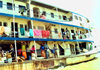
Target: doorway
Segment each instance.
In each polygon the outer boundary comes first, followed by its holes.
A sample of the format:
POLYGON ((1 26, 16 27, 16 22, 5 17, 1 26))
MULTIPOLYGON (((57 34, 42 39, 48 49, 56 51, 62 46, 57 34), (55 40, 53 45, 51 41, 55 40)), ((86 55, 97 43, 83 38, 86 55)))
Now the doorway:
POLYGON ((11 23, 11 32, 12 30, 11 36, 14 37, 14 29, 15 31, 15 37, 18 37, 18 23, 14 22, 16 23, 12 22, 11 23), (15 25, 16 26, 14 26, 14 25, 15 25), (15 27, 15 30, 14 28, 15 27))
POLYGON ((60 50, 59 53, 60 51, 60 55, 64 55, 64 50, 58 43, 58 46, 60 50))

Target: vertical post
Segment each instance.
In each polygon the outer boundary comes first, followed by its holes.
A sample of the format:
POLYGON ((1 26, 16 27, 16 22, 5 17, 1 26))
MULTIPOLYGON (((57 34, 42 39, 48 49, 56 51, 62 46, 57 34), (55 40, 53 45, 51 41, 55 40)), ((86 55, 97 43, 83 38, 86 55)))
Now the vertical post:
MULTIPOLYGON (((31 14, 31 0, 29 0, 29 8, 31 14)), ((35 47, 35 52, 37 58, 37 56, 36 45, 36 41, 34 41, 35 47)), ((33 27, 34 25, 32 24, 34 24, 32 20, 31 19, 32 27, 32 31, 34 28, 33 27)), ((35 38, 34 35, 34 31, 33 34, 33 38, 35 38)), ((31 15, 30 14, 30 16, 31 16, 31 15)))
POLYGON ((37 58, 37 56, 36 45, 36 41, 34 41, 35 47, 35 52, 37 58))
POLYGON ((59 18, 59 14, 58 9, 56 6, 56 11, 59 18))
MULTIPOLYGON (((15 16, 14 9, 15 11, 14 7, 15 9, 14 4, 14 0, 12 0, 12 4, 13 12, 13 22, 14 30, 13 28, 14 32, 14 39, 16 37, 15 32, 15 16)), ((14 40, 15 48, 15 57, 17 62, 18 62, 17 57, 17 47, 16 40, 14 40)))
POLYGON ((80 53, 80 51, 79 42, 77 42, 77 48, 80 53))

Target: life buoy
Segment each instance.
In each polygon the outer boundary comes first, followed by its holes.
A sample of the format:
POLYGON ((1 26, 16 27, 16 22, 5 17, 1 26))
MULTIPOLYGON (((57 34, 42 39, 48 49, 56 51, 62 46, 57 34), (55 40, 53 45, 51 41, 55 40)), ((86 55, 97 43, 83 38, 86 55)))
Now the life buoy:
POLYGON ((0 34, 1 36, 4 32, 4 27, 2 25, 0 28, 0 34))

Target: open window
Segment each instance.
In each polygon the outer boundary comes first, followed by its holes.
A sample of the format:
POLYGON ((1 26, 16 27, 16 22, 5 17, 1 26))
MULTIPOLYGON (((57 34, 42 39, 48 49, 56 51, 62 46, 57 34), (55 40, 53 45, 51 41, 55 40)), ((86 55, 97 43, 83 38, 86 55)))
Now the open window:
POLYGON ((67 17, 65 16, 63 16, 63 20, 67 20, 67 17))
POLYGON ((51 13, 51 17, 54 18, 54 13, 51 13))
POLYGON ((64 55, 64 49, 58 44, 59 49, 60 53, 60 55, 64 55))
POLYGON ((15 4, 9 3, 7 3, 7 9, 9 10, 13 10, 13 4, 14 6, 14 10, 15 8, 15 4))
POLYGON ((3 6, 3 4, 1 0, 0 2, 0 8, 4 7, 3 6))

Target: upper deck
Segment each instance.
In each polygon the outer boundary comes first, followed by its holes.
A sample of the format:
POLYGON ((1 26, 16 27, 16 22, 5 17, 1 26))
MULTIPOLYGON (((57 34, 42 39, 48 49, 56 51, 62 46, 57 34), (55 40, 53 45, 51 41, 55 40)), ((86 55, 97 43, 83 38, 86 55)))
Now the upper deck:
MULTIPOLYGON (((16 31, 15 35, 17 34, 16 38, 17 37, 20 37, 18 38, 14 39, 15 38, 8 39, 10 38, 0 38, 1 40, 4 39, 2 40, 36 40, 41 41, 39 40, 44 41, 73 41, 74 39, 74 34, 78 35, 77 34, 79 33, 78 37, 76 41, 74 42, 78 41, 82 41, 83 40, 78 40, 78 39, 82 39, 90 37, 89 36, 89 24, 90 26, 89 20, 85 17, 79 14, 73 12, 62 10, 64 9, 57 8, 54 6, 49 5, 45 4, 35 1, 24 0, 25 1, 21 0, 13 0, 15 1, 11 0, 7 1, 8 0, 0 0, 0 16, 1 18, 0 23, 1 21, 0 26, 4 25, 5 29, 5 33, 11 37, 15 37, 10 35, 14 35, 14 26, 13 21, 15 24, 15 33, 16 31), (32 31, 33 29, 37 29, 43 31, 41 30, 46 30, 50 32, 50 34, 48 38, 47 39, 25 39, 27 38, 27 36, 23 35, 21 35, 21 28, 24 28, 25 34, 29 34, 29 30, 30 26, 31 26, 32 31), (63 32, 66 31, 67 28, 69 31, 69 39, 71 40, 63 40, 64 38, 63 32), (45 18, 41 18, 41 14, 44 14, 45 16, 45 18), (28 23, 32 24, 32 25, 28 26, 28 23), (5 22, 9 24, 6 24, 6 26, 5 26, 5 22), (6 30, 10 29, 9 30, 9 31, 6 30), (22 39, 22 38, 26 38, 24 39, 22 39), (59 36, 60 33, 60 38, 59 36), (21 38, 21 39, 18 39, 20 38, 21 38), (82 37, 83 35, 83 38, 82 37)), ((42 38, 40 37, 33 37, 36 38, 42 38)), ((85 40, 83 41, 85 42, 87 41, 85 40)), ((29 38, 29 35, 28 37, 29 38)))
POLYGON ((0 3, 0 13, 1 11, 0 15, 13 17, 14 14, 16 18, 21 18, 29 20, 33 20, 47 22, 56 23, 57 23, 57 22, 62 24, 60 25, 65 25, 72 26, 70 25, 74 26, 73 25, 76 27, 77 26, 82 27, 89 28, 90 22, 89 24, 89 20, 85 17, 79 14, 73 12, 62 10, 64 9, 57 8, 54 6, 49 5, 37 2, 38 1, 34 1, 32 0, 30 4, 29 1, 30 0, 24 0, 26 1, 20 0, 22 1, 18 0, 15 0, 14 3, 14 5, 12 1, 13 0, 6 1, 8 0, 1 0, 0 3), (40 19, 41 14, 45 14, 46 19, 45 17, 45 19, 40 19))

